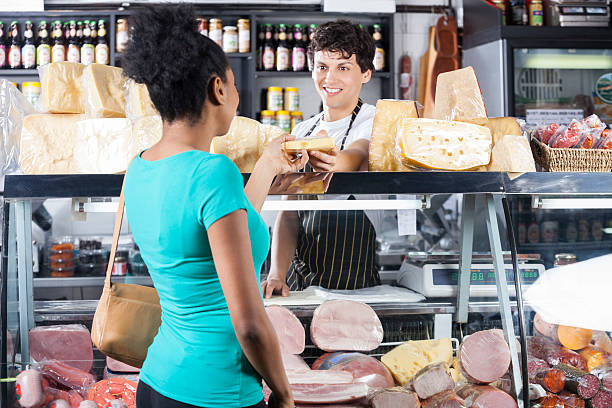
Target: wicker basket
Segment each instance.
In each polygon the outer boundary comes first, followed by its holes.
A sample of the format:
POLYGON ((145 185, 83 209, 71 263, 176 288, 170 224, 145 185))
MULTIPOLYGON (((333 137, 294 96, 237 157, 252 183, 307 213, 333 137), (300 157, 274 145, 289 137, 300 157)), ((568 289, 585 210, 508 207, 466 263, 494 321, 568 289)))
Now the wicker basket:
POLYGON ((536 164, 540 165, 544 171, 555 172, 608 172, 612 171, 612 150, 594 149, 552 148, 542 143, 533 137, 531 140, 531 147, 536 164))

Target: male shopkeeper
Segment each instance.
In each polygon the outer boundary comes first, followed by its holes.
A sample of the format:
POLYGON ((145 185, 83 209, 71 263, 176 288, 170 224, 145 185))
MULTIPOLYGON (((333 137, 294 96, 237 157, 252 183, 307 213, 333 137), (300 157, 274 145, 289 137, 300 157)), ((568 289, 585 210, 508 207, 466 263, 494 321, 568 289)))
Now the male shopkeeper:
MULTIPOLYGON (((340 20, 322 24, 316 31, 308 49, 308 57, 313 64, 313 83, 322 100, 323 111, 312 118, 299 124, 292 132, 298 139, 316 136, 328 136, 335 139, 336 148, 328 154, 315 151, 309 152, 311 170, 324 172, 335 171, 339 172, 367 170, 369 146, 376 107, 362 102, 359 96, 362 86, 370 80, 372 74, 375 45, 371 36, 363 29, 347 20, 340 20)), ((262 291, 266 299, 276 293, 287 297, 290 290, 302 290, 309 286, 315 285, 331 289, 355 289, 379 285, 380 279, 374 263, 376 232, 365 212, 351 210, 325 211, 282 211, 277 217, 272 238, 272 259, 270 272, 266 281, 262 282, 262 291)))

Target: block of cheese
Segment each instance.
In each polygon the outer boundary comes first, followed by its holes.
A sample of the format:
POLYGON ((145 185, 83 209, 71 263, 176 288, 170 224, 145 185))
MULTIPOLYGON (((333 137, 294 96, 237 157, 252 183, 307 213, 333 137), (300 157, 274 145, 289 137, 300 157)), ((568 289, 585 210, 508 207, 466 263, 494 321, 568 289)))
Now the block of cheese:
POLYGON ((121 68, 114 67, 103 64, 90 64, 83 70, 83 83, 85 87, 86 95, 86 105, 85 107, 87 116, 91 118, 118 118, 125 117, 125 83, 126 79, 121 68))
POLYGON ((487 127, 461 122, 430 119, 403 119, 398 122, 398 138, 402 159, 405 165, 445 170, 469 170, 484 165, 488 165, 490 161, 492 139, 490 131, 487 127))
POLYGON ((151 100, 146 85, 137 83, 133 80, 129 78, 126 97, 125 110, 126 116, 132 119, 144 116, 148 116, 159 115, 151 100))
POLYGON ((443 120, 459 121, 483 125, 487 124, 487 114, 480 87, 473 68, 471 66, 465 68, 439 74, 437 79, 436 86, 435 104, 433 118, 443 120))
POLYGON ((77 141, 74 147, 74 165, 76 173, 99 174, 108 174, 121 172, 127 170, 128 162, 134 157, 128 150, 132 133, 132 125, 130 120, 125 118, 102 118, 82 120, 76 124, 77 132, 77 141))
POLYGON ((155 115, 153 116, 146 116, 140 117, 132 121, 132 135, 127 146, 128 158, 133 158, 138 154, 156 144, 162 138, 162 120, 160 116, 155 115))
POLYGON ((335 142, 333 138, 329 137, 323 137, 321 138, 317 138, 303 139, 290 141, 283 143, 283 149, 287 152, 295 153, 304 150, 310 151, 314 150, 326 152, 332 150, 335 146, 335 142))
POLYGON ((76 125, 85 116, 76 114, 34 114, 25 117, 21 134, 19 163, 25 174, 68 174, 75 173, 73 158, 73 146, 75 145, 77 132, 76 125))
POLYGON ((376 106, 376 111, 372 129, 371 139, 369 151, 369 171, 405 171, 409 170, 402 163, 396 149, 396 138, 397 122, 399 119, 412 118, 418 118, 416 102, 412 101, 396 100, 378 100, 376 106))
POLYGON ((407 384, 418 371, 427 366, 433 363, 443 363, 451 364, 453 357, 453 352, 451 340, 448 337, 436 340, 429 340, 409 341, 396 347, 381 357, 381 361, 391 372, 396 381, 402 385, 407 384))
POLYGON ((272 140, 283 135, 285 133, 281 128, 277 126, 264 124, 260 124, 260 132, 262 133, 264 142, 264 146, 266 145, 272 140))
POLYGON ((504 135, 495 145, 492 150, 491 162, 487 169, 490 171, 515 172, 536 172, 535 162, 529 142, 525 136, 521 135, 504 135))
POLYGON ((80 78, 83 72, 85 66, 79 63, 65 62, 56 62, 44 66, 40 68, 41 84, 41 106, 42 110, 52 113, 72 113, 77 114, 85 112, 84 99, 84 90, 80 78))
POLYGON ((522 127, 517 119, 512 117, 499 117, 497 118, 489 118, 485 126, 490 129, 494 145, 506 135, 522 135, 523 133, 522 127))

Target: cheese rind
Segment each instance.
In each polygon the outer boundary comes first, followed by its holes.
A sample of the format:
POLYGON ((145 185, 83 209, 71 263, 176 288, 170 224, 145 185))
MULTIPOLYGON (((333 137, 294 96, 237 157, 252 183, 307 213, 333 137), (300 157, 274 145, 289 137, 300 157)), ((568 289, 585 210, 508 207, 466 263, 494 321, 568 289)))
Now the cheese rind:
POLYGON ((403 119, 398 122, 398 146, 405 166, 413 166, 444 170, 469 170, 484 165, 488 165, 490 161, 492 139, 489 129, 485 127, 466 123, 429 119, 403 119))
POLYGON ((82 74, 85 66, 79 63, 67 62, 55 62, 39 68, 41 79, 41 107, 43 111, 51 113, 60 113, 79 114, 85 112, 85 91, 80 80, 82 74))
POLYGON ((369 171, 409 171, 410 169, 404 166, 395 148, 397 142, 396 140, 397 124, 398 120, 408 118, 418 118, 418 114, 416 102, 412 101, 398 100, 378 100, 376 106, 376 111, 372 129, 371 139, 369 151, 369 171))
POLYGON ((139 84, 131 79, 128 82, 125 107, 126 116, 131 119, 134 119, 145 116, 150 116, 159 115, 150 98, 148 90, 145 84, 139 84))
POLYGON ((435 104, 433 118, 443 120, 458 121, 482 125, 487 124, 487 113, 478 81, 473 68, 470 66, 465 68, 439 74, 437 79, 436 86, 435 104))
POLYGON ((318 138, 306 139, 289 141, 283 143, 282 148, 287 152, 299 152, 303 150, 311 151, 313 150, 327 152, 331 150, 335 147, 335 143, 333 138, 329 137, 325 137, 323 138, 318 138))
POLYGON ((535 172, 536 168, 530 145, 526 137, 522 135, 506 135, 496 143, 492 150, 491 164, 487 167, 489 171, 516 172, 535 172))
POLYGON ((453 357, 453 352, 451 340, 448 337, 436 340, 429 340, 409 341, 398 346, 381 357, 381 361, 391 372, 396 381, 402 385, 407 384, 414 376, 418 371, 433 363, 444 363, 451 364, 453 357))
POLYGON ((122 69, 102 64, 90 64, 83 70, 83 82, 85 86, 87 98, 86 109, 87 116, 91 118, 120 118, 125 117, 125 79, 122 69))

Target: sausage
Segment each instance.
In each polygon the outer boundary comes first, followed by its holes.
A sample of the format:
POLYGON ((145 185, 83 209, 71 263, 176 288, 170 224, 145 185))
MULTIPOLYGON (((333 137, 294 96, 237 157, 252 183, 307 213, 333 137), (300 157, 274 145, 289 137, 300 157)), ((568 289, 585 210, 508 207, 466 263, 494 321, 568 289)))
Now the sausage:
POLYGON ((601 383, 601 388, 608 391, 612 392, 612 363, 602 366, 598 367, 590 372, 600 379, 601 383))
MULTIPOLYGON (((538 405, 537 403, 538 408, 564 408, 565 406, 562 399, 558 396, 553 394, 550 394, 538 401, 538 405)), ((536 406, 531 407, 535 408, 536 406)))
POLYGON ((137 386, 134 382, 119 377, 100 381, 94 384, 89 390, 87 394, 87 399, 95 401, 100 407, 107 407, 111 400, 120 399, 126 404, 128 408, 136 408, 136 390, 137 386))
POLYGON ((516 401, 508 394, 494 387, 486 385, 471 385, 467 384, 457 389, 456 392, 465 402, 467 406, 481 408, 518 408, 516 401))
POLYGON ((530 356, 528 358, 528 373, 531 374, 541 370, 550 368, 550 365, 545 361, 541 359, 530 356))
POLYGON ((612 407, 612 393, 607 391, 601 390, 590 400, 590 406, 593 408, 608 408, 612 407))
POLYGON ((566 391, 564 391, 559 394, 559 397, 563 400, 565 407, 566 408, 585 408, 585 400, 574 394, 570 393, 566 391))
POLYGON ((529 376, 529 381, 532 383, 538 384, 548 391, 555 393, 558 393, 563 390, 565 386, 566 378, 564 372, 558 369, 554 368, 552 369, 543 369, 535 372, 529 376))
POLYGON ((600 387, 599 379, 595 376, 571 366, 564 364, 559 364, 555 367, 564 372, 566 377, 565 386, 566 390, 576 394, 582 398, 587 399, 591 398, 596 394, 600 387))
POLYGON ((42 375, 39 370, 28 369, 23 371, 17 376, 16 385, 16 392, 17 398, 21 407, 28 408, 37 407, 43 403, 44 399, 42 380, 42 375))
POLYGON ((458 364, 462 373, 470 382, 478 384, 485 384, 490 383, 500 378, 508 371, 511 360, 510 351, 508 345, 499 330, 492 329, 476 332, 465 339, 461 345, 458 354, 458 364))
POLYGON ((536 336, 527 338, 527 351, 530 356, 542 359, 549 363, 550 365, 555 366, 560 363, 568 364, 582 370, 586 370, 587 368, 586 363, 580 355, 573 351, 567 349, 555 343, 551 340, 547 338, 539 336, 536 336))
POLYGON ((49 376, 50 378, 58 383, 70 388, 82 390, 87 388, 95 383, 94 375, 73 367, 56 360, 41 362, 41 370, 43 374, 49 376))

